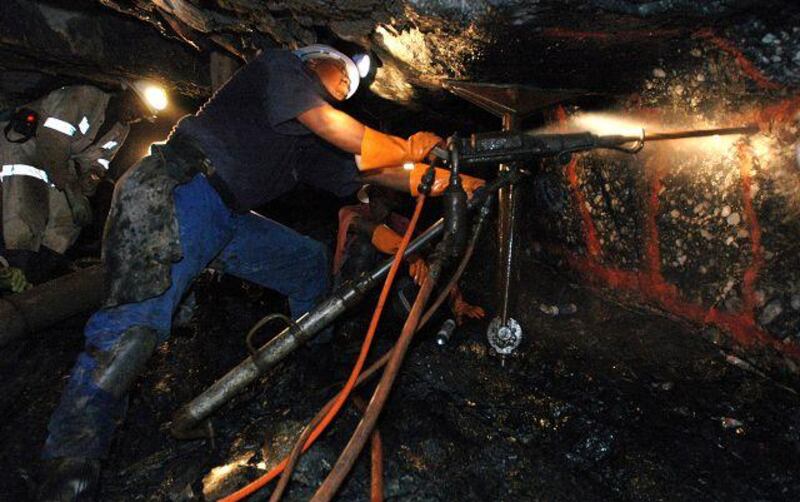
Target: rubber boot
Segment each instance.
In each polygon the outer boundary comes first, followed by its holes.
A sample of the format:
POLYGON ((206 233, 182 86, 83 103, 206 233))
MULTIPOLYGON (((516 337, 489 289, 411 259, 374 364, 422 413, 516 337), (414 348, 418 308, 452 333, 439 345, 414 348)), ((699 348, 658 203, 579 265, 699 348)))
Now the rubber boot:
POLYGON ((126 395, 133 382, 142 370, 157 346, 158 338, 156 331, 145 327, 132 327, 126 331, 109 351, 97 351, 89 354, 96 364, 89 374, 77 364, 49 427, 51 433, 45 447, 44 477, 38 499, 44 501, 82 501, 95 500, 100 470, 100 457, 107 452, 114 429, 124 414, 126 395), (79 455, 85 451, 87 456, 79 455))
POLYGON ((150 357, 154 352, 158 342, 158 335, 155 329, 146 327, 134 326, 124 333, 111 351, 105 352, 98 352, 93 355, 98 362, 98 366, 94 372, 94 378, 96 385, 110 394, 116 399, 120 399, 125 396, 134 380, 145 366, 150 357))

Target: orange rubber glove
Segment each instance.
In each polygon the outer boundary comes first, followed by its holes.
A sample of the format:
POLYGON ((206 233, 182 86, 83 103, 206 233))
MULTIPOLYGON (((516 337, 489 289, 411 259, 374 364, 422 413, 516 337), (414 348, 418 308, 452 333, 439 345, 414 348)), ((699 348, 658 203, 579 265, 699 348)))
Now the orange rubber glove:
MULTIPOLYGON (((403 237, 392 230, 385 225, 378 225, 373 232, 371 240, 372 244, 380 251, 386 254, 395 254, 399 247, 403 237)), ((417 256, 413 256, 409 258, 409 274, 417 285, 421 285, 428 273, 428 267, 424 259, 417 256)))
POLYGON ((464 300, 463 295, 458 287, 455 287, 451 293, 451 308, 456 318, 457 325, 461 325, 465 318, 477 319, 481 319, 485 316, 485 312, 482 307, 470 304, 464 300))
POLYGON ((366 126, 361 145, 361 159, 359 169, 363 171, 367 170, 397 166, 409 162, 419 162, 426 158, 434 146, 440 143, 442 139, 433 133, 425 132, 418 132, 411 136, 407 140, 394 136, 382 133, 366 126))
POLYGON ((429 269, 425 260, 417 256, 409 258, 409 274, 412 278, 417 286, 421 286, 428 273, 429 269))
POLYGON ((371 237, 372 244, 380 251, 387 254, 395 254, 399 248, 403 237, 392 230, 386 224, 382 224, 375 227, 371 237))
MULTIPOLYGON (((443 169, 435 168, 435 179, 431 188, 431 196, 439 196, 444 192, 449 183, 450 171, 443 169)), ((410 173, 409 180, 409 189, 412 196, 419 195, 418 188, 423 177, 429 166, 418 162, 410 173)), ((476 189, 484 185, 485 181, 479 178, 460 174, 461 184, 470 199, 476 189)))

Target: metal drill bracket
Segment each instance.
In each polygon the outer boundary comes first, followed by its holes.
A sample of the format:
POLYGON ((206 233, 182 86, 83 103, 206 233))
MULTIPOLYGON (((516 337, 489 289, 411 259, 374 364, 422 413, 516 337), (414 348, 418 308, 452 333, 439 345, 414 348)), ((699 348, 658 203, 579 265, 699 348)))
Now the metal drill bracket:
MULTIPOLYGON (((519 345, 522 338, 522 330, 518 322, 510 317, 512 309, 512 273, 516 259, 516 214, 518 210, 520 193, 513 184, 498 191, 498 224, 497 231, 498 251, 496 286, 499 296, 497 306, 498 317, 491 322, 487 331, 487 336, 490 345, 499 355, 510 355, 519 345)), ((518 130, 522 120, 532 114, 569 99, 588 94, 585 90, 573 89, 543 89, 530 86, 514 84, 499 84, 448 80, 443 83, 445 88, 454 94, 501 118, 504 132, 518 130)), ((499 173, 513 172, 521 167, 516 165, 499 164, 499 173)))

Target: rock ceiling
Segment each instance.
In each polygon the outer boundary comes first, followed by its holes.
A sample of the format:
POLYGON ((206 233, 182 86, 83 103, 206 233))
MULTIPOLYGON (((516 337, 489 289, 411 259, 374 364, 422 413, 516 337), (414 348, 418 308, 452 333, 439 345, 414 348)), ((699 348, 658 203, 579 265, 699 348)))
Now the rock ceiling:
MULTIPOLYGON (((316 42, 361 46, 374 52, 383 63, 370 89, 378 96, 403 105, 423 104, 442 95, 441 82, 447 78, 502 82, 520 82, 547 87, 576 87, 604 93, 630 93, 647 73, 665 59, 682 57, 681 45, 702 30, 713 30, 742 43, 763 71, 770 72, 771 54, 764 56, 763 37, 792 33, 792 23, 800 25, 798 10, 791 1, 719 0, 700 2, 689 0, 636 1, 632 0, 432 0, 305 0, 283 1, 253 0, 116 0, 44 1, 4 0, 0 6, 4 27, 0 42, 0 52, 6 72, 38 70, 48 74, 87 76, 100 82, 125 75, 148 75, 166 80, 185 94, 201 96, 208 93, 207 51, 219 50, 244 60, 261 46, 295 47, 316 42)), ((800 81, 800 47, 796 55, 788 52, 773 73, 791 83, 800 81)))

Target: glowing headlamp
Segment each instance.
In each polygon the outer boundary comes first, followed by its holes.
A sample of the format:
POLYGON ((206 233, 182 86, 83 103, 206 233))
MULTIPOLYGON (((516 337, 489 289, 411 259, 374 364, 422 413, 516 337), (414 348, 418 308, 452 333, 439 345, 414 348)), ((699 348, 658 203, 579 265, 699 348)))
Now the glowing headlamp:
POLYGON ((162 111, 168 106, 168 98, 166 92, 161 86, 151 85, 144 89, 143 94, 146 103, 152 108, 157 111, 162 111))

